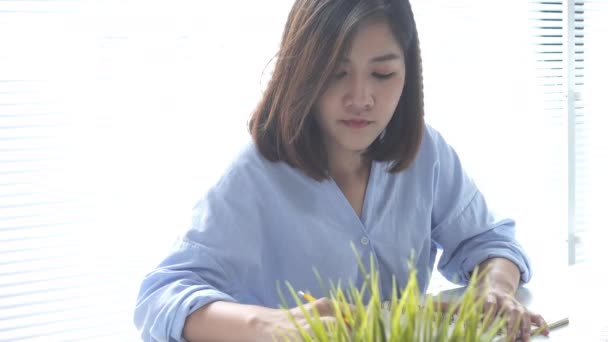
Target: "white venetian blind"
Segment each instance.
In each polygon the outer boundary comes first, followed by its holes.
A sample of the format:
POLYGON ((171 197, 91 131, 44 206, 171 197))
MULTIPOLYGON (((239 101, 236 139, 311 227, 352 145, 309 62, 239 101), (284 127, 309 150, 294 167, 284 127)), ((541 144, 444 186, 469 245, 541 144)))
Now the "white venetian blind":
POLYGON ((553 263, 565 263, 567 254, 567 213, 567 205, 566 138, 562 133, 565 127, 562 116, 553 116, 544 110, 543 88, 538 83, 535 31, 528 2, 491 0, 429 1, 416 0, 413 4, 419 27, 424 69, 426 115, 429 122, 439 129, 458 152, 468 173, 473 177, 494 211, 515 218, 517 225, 517 236, 532 258, 535 271, 541 270, 553 263), (543 251, 539 250, 539 241, 543 241, 543 251))
POLYGON ((77 106, 84 100, 80 96, 88 91, 96 91, 93 83, 77 82, 87 79, 84 75, 90 73, 89 49, 97 43, 91 34, 85 6, 91 2, 79 1, 0 1, 0 341, 32 341, 117 340, 133 334, 128 324, 130 319, 126 304, 131 300, 132 285, 123 282, 130 267, 121 268, 115 259, 122 251, 120 242, 104 245, 107 228, 99 225, 89 198, 99 196, 92 185, 97 181, 92 174, 83 173, 87 168, 79 158, 84 141, 83 123, 93 119, 90 115, 94 103, 89 103, 89 108, 77 106))
POLYGON ((518 224, 517 235, 530 255, 536 273, 550 272, 555 266, 587 261, 600 252, 599 243, 603 233, 599 206, 601 195, 605 190, 603 155, 600 146, 606 139, 600 128, 608 111, 605 99, 601 99, 601 80, 606 78, 605 56, 606 48, 601 35, 607 33, 605 21, 607 1, 507 1, 491 0, 429 1, 412 0, 420 32, 424 68, 427 120, 436 126, 457 149, 468 171, 475 179, 493 208, 515 218, 518 224))
POLYGON ((602 223, 599 219, 599 203, 605 187, 602 175, 603 153, 599 148, 606 140, 603 133, 598 130, 608 109, 606 102, 597 95, 601 87, 597 80, 606 77, 606 70, 598 61, 607 54, 605 45, 599 37, 607 32, 601 18, 605 18, 608 1, 531 1, 530 5, 536 60, 539 94, 543 101, 543 113, 556 123, 555 129, 550 132, 561 141, 559 148, 547 146, 558 162, 558 183, 554 185, 554 200, 566 204, 568 209, 553 214, 567 224, 568 264, 587 262, 598 256, 594 240, 602 239, 602 223))
POLYGON ((151 270, 167 252, 178 233, 189 227, 191 208, 247 138, 246 122, 261 93, 265 67, 274 55, 291 2, 282 0, 221 2, 142 0, 67 0, 63 1, 1 0, 0 5, 0 341, 138 341, 138 334, 132 322, 136 294, 145 273, 151 270))
POLYGON ((79 4, 72 1, 1 1, 0 9, 0 341, 16 341, 44 339, 65 341, 87 337, 112 335, 120 328, 115 324, 116 310, 111 305, 113 292, 119 288, 118 282, 102 281, 103 269, 87 262, 86 251, 95 243, 94 234, 78 200, 77 189, 72 183, 74 174, 71 146, 79 143, 71 138, 73 122, 71 115, 61 103, 71 94, 64 93, 66 82, 64 75, 69 77, 70 69, 77 67, 73 55, 78 42, 73 31, 78 31, 78 21, 70 17, 70 12, 77 9, 79 4))
POLYGON ((573 256, 574 262, 603 261, 608 258, 605 243, 608 239, 605 227, 605 197, 608 192, 608 182, 606 178, 608 168, 605 161, 607 154, 605 148, 608 142, 606 131, 608 124, 608 101, 606 97, 605 82, 608 77, 608 46, 605 41, 608 30, 608 0, 588 0, 575 3, 570 9, 577 12, 574 18, 577 22, 575 42, 579 44, 578 50, 577 75, 575 89, 580 95, 576 99, 576 121, 578 130, 575 134, 576 148, 576 177, 578 184, 575 190, 576 195, 575 224, 572 228, 579 241, 580 247, 576 247, 573 256))
POLYGON ((583 174, 576 151, 581 149, 584 140, 580 133, 580 104, 577 100, 580 96, 580 84, 584 82, 582 31, 584 27, 581 22, 580 3, 569 4, 561 1, 531 1, 529 5, 531 18, 531 33, 533 38, 537 95, 542 102, 542 109, 537 112, 553 123, 542 133, 552 137, 553 143, 545 144, 546 154, 551 157, 555 172, 547 176, 548 180, 545 184, 546 190, 551 192, 549 199, 554 204, 556 209, 552 216, 558 220, 552 223, 561 229, 566 226, 567 236, 560 235, 568 245, 568 262, 573 263, 576 250, 580 250, 580 241, 575 233, 574 228, 577 222, 576 215, 583 216, 576 201, 577 190, 582 191, 580 179, 583 174))

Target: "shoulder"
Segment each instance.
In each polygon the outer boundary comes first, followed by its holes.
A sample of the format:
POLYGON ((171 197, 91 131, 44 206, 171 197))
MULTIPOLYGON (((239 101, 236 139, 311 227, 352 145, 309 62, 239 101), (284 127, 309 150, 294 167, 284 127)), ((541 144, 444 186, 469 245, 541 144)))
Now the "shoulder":
POLYGON ((443 157, 447 154, 454 153, 454 150, 441 133, 431 125, 427 123, 425 123, 423 138, 420 150, 420 154, 429 157, 436 159, 443 157))
POLYGON ((196 241, 201 239, 195 237, 198 232, 210 230, 214 227, 222 227, 223 232, 228 228, 237 230, 244 224, 246 216, 251 220, 247 223, 253 222, 263 204, 260 198, 268 197, 267 193, 271 192, 272 183, 270 182, 272 178, 269 174, 273 168, 280 167, 263 158, 253 143, 248 141, 232 155, 220 174, 202 194, 193 208, 192 228, 188 233, 189 238, 196 241))
POLYGON ((211 193, 222 193, 236 191, 250 191, 254 188, 265 184, 265 180, 271 179, 270 174, 277 171, 275 170, 280 167, 279 163, 271 162, 265 159, 258 150, 253 141, 248 140, 244 145, 240 147, 234 155, 233 154, 219 176, 212 184, 211 188, 209 189, 211 193))
POLYGON ((224 173, 219 181, 225 181, 231 178, 234 174, 249 173, 253 172, 264 173, 277 166, 277 163, 271 162, 264 158, 262 154, 261 154, 252 140, 248 140, 232 158, 228 164, 224 173))
POLYGON ((261 198, 265 196, 274 194, 288 188, 296 186, 300 187, 304 184, 309 185, 316 182, 300 171, 281 161, 270 161, 263 156, 252 140, 248 140, 232 158, 223 171, 220 176, 213 184, 209 190, 209 196, 220 196, 226 199, 234 197, 235 200, 244 200, 252 197, 261 198))
MULTIPOLYGON (((301 194, 304 190, 312 188, 310 184, 315 180, 307 180, 307 176, 283 162, 273 162, 266 159, 259 151, 253 142, 248 142, 233 156, 218 179, 214 181, 199 199, 193 209, 193 226, 195 231, 206 230, 210 227, 231 227, 243 234, 240 227, 262 227, 264 222, 273 216, 276 210, 268 210, 274 208, 285 207, 285 198, 294 194, 301 194)), ((253 234, 254 229, 250 229, 248 234, 253 234)))
MULTIPOLYGON (((441 162, 445 162, 445 159, 450 157, 455 152, 445 139, 441 133, 431 125, 425 122, 421 143, 417 155, 412 164, 405 173, 417 173, 419 172, 426 175, 433 169, 438 167, 441 162)), ((388 168, 389 165, 385 166, 388 168)))
MULTIPOLYGON (((456 152, 439 131, 429 124, 425 124, 422 140, 416 157, 408 169, 394 174, 385 172, 386 177, 392 180, 397 185, 401 184, 408 187, 409 191, 417 190, 420 196, 434 196, 438 189, 446 190, 451 189, 458 185, 469 184, 466 174, 462 167, 458 156, 456 152)), ((385 164, 384 170, 388 170, 389 164, 385 164)))

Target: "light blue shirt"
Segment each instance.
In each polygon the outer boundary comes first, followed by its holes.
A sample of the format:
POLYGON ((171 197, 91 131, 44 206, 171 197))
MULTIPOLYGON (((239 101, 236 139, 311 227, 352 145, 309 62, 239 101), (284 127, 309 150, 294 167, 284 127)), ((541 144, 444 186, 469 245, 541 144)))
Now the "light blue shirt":
MULTIPOLYGON (((363 279, 352 247, 353 243, 366 266, 372 254, 379 270, 381 290, 386 300, 391 298, 393 275, 400 289, 405 287, 408 277, 408 262, 413 255, 420 288, 425 292, 438 248, 443 251, 437 267, 447 279, 465 285, 474 266, 491 257, 504 257, 514 262, 520 268, 522 284, 530 280, 529 259, 514 238, 514 220, 492 214, 471 178, 466 175, 455 152, 439 133, 427 125, 418 155, 411 166, 405 171, 395 174, 387 173, 388 163, 373 162, 361 214, 358 216, 333 180, 318 182, 283 162, 275 163, 265 160, 251 142, 236 159, 221 178, 195 207, 191 229, 178 241, 169 255, 144 279, 138 299, 134 320, 145 341, 183 341, 182 333, 186 316, 210 302, 219 300, 276 307, 282 304, 276 285, 287 282, 297 289, 308 290, 316 297, 327 295, 314 272, 315 268, 327 285, 330 281, 361 286, 363 279)), ((288 300, 292 297, 284 290, 288 300)))

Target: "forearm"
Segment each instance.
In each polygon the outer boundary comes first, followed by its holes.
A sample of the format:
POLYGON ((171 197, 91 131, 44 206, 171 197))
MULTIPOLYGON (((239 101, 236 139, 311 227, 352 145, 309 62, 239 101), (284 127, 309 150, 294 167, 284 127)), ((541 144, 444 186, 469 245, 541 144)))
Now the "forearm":
POLYGON ((183 333, 184 338, 189 342, 224 341, 257 341, 268 340, 269 336, 266 333, 267 327, 256 318, 269 314, 270 311, 277 311, 273 309, 257 306, 240 304, 222 301, 217 301, 207 305, 189 315, 185 323, 183 333))
POLYGON ((479 266, 479 272, 482 276, 480 280, 480 285, 495 289, 499 288, 513 295, 517 290, 520 282, 520 271, 517 265, 505 258, 492 258, 482 262, 479 266))

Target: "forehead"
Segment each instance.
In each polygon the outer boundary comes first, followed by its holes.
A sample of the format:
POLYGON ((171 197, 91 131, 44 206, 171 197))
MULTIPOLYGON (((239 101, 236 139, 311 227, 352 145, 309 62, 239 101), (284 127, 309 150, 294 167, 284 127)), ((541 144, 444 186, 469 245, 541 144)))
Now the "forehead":
POLYGON ((395 36, 387 20, 380 18, 374 18, 363 21, 353 33, 348 47, 344 53, 344 58, 349 60, 358 59, 371 59, 376 56, 390 53, 403 57, 403 48, 395 36))

